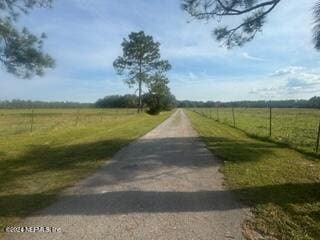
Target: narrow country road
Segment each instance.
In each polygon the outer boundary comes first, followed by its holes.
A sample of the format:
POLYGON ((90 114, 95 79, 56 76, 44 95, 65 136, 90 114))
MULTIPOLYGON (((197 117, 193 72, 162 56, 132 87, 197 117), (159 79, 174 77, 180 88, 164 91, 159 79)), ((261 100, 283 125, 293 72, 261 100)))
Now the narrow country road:
POLYGON ((113 159, 95 174, 81 182, 76 186, 65 191, 56 203, 26 219, 22 226, 43 226, 61 228, 62 233, 16 233, 7 234, 7 239, 31 239, 35 240, 58 239, 86 240, 113 239, 156 239, 218 239, 242 239, 241 228, 241 222, 250 215, 248 209, 237 202, 231 193, 223 187, 223 175, 218 171, 219 163, 198 138, 183 110, 177 110, 172 116, 156 128, 141 138, 124 148, 115 155, 113 159))

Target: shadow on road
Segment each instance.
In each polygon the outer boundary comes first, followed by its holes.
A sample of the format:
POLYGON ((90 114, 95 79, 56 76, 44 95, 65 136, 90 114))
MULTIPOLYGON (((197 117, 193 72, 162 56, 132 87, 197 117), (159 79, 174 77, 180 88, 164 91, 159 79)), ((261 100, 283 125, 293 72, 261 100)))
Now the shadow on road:
MULTIPOLYGON (((92 194, 67 195, 63 197, 55 207, 44 212, 40 212, 36 215, 42 216, 51 215, 105 215, 139 213, 166 213, 216 211, 222 211, 242 208, 244 206, 232 200, 231 191, 219 191, 176 192, 138 191, 120 191, 92 194)), ((310 203, 316 203, 320 201, 320 192, 319 194, 320 183, 316 184, 290 184, 274 185, 240 189, 233 192, 240 193, 246 192, 247 196, 254 195, 262 196, 256 201, 256 204, 265 204, 272 203, 288 209, 290 204, 310 203), (300 196, 305 196, 309 194, 308 198, 300 196)), ((0 196, 0 203, 8 202, 8 207, 16 205, 19 206, 27 206, 30 201, 41 201, 51 197, 48 193, 35 194, 0 196)), ((19 216, 18 209, 14 212, 12 208, 7 208, 2 210, 2 217, 14 217, 19 216)), ((319 212, 313 212, 314 217, 319 218, 319 212)))
MULTIPOLYGON (((233 194, 228 191, 173 192, 141 191, 119 191, 102 193, 64 196, 60 202, 63 206, 60 211, 53 212, 49 214, 83 214, 90 215, 113 214, 120 214, 136 212, 188 212, 235 209, 243 207, 234 201, 226 202, 218 199, 229 199, 226 195, 233 194), (117 202, 116 208, 112 203, 117 202)), ((133 143, 135 150, 128 155, 126 153, 126 147, 116 154, 111 163, 102 168, 103 176, 85 184, 87 188, 127 182, 140 180, 143 173, 152 173, 143 177, 151 179, 159 177, 158 175, 152 175, 153 170, 168 166, 187 169, 205 168, 216 165, 220 162, 212 160, 212 155, 203 147, 203 143, 197 138, 161 138, 157 139, 142 139, 133 143)), ((88 166, 89 162, 110 159, 113 154, 130 141, 126 139, 115 139, 104 141, 66 146, 55 146, 51 147, 46 145, 33 146, 25 155, 12 159, 6 159, 6 156, 1 156, 0 167, 0 179, 8 185, 21 177, 43 172, 75 171, 88 166)), ((234 192, 243 193, 247 196, 254 195, 262 195, 258 203, 276 203, 284 206, 291 203, 303 203, 306 199, 313 202, 320 201, 319 184, 285 184, 235 190, 234 192), (312 194, 312 198, 302 198, 306 194, 312 194)), ((53 188, 49 191, 37 192, 29 192, 25 194, 0 194, 0 216, 5 217, 19 217, 28 213, 28 206, 41 205, 49 199, 53 199, 56 194, 50 195, 57 190, 53 188)), ((254 144, 250 142, 214 138, 205 140, 226 151, 232 151, 235 147, 238 151, 249 152, 253 154, 240 155, 235 161, 259 161, 260 157, 271 153, 271 149, 278 146, 268 143, 254 144)), ((163 177, 171 172, 162 172, 163 177)), ((246 199, 250 201, 250 196, 246 199)))

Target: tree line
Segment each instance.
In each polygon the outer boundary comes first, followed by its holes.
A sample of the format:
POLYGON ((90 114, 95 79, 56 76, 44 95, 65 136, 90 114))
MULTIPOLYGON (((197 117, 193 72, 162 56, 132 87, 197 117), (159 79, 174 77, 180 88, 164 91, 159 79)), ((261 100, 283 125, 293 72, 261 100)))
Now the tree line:
MULTIPOLYGON (((99 108, 137 108, 139 105, 139 97, 135 95, 131 94, 127 94, 125 95, 115 95, 107 96, 96 101, 94 105, 99 108)), ((173 95, 165 95, 167 96, 161 98, 159 103, 156 103, 162 105, 159 107, 163 110, 171 110, 177 106, 177 101, 173 95)), ((150 99, 149 93, 147 93, 142 95, 142 108, 148 108, 150 105, 153 98, 151 97, 150 99)))
MULTIPOLYGON (((124 95, 113 95, 107 96, 97 100, 95 103, 85 103, 66 101, 55 101, 51 102, 45 101, 19 100, 21 99, 5 100, 0 101, 0 109, 16 109, 23 108, 27 109, 34 108, 95 108, 93 107, 102 108, 137 108, 139 104, 139 99, 137 95, 131 94, 126 94, 124 95)), ((177 106, 177 102, 176 98, 172 95, 167 95, 160 98, 160 104, 162 110, 171 110, 177 106)), ((150 98, 149 93, 147 93, 142 95, 142 108, 146 109, 150 104, 153 98, 150 98)))
POLYGON ((276 100, 268 101, 264 100, 252 101, 234 101, 230 102, 210 101, 191 101, 187 100, 181 101, 178 102, 177 106, 181 108, 192 108, 203 107, 207 108, 212 107, 234 107, 257 108, 270 108, 268 107, 277 108, 320 108, 320 97, 314 96, 316 97, 313 97, 308 100, 276 100))
MULTIPOLYGON (((173 95, 170 95, 165 98, 163 98, 161 102, 163 110, 170 110, 176 107, 185 108, 190 108, 203 107, 207 108, 212 107, 236 107, 259 108, 266 108, 270 107, 277 108, 320 108, 320 97, 315 96, 307 100, 278 100, 268 101, 264 100, 254 101, 234 101, 230 102, 210 101, 191 101, 189 100, 177 101, 173 95)), ((95 103, 63 102, 48 102, 42 101, 20 100, 16 99, 9 101, 8 100, 0 101, 0 108, 71 108, 86 108, 90 107, 105 108, 137 108, 139 100, 138 96, 131 94, 127 94, 125 95, 113 95, 98 99, 95 103)), ((144 108, 148 107, 148 94, 142 94, 142 107, 144 108)))
POLYGON ((52 102, 40 101, 22 100, 16 99, 12 99, 14 100, 6 100, 0 101, 0 108, 7 109, 13 109, 24 108, 28 109, 33 108, 84 108, 93 107, 94 105, 95 104, 89 103, 81 103, 77 102, 61 101, 62 102, 56 101, 52 102))

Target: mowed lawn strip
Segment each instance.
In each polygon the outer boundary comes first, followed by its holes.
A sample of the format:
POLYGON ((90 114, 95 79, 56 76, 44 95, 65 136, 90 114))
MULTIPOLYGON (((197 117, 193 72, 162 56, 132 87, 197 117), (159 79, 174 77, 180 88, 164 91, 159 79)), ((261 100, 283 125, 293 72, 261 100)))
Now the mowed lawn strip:
POLYGON ((212 152, 223 161, 221 169, 226 178, 226 182, 229 188, 236 193, 240 199, 253 208, 254 214, 254 219, 246 224, 254 228, 259 232, 274 239, 294 240, 295 239, 320 239, 320 160, 277 144, 252 138, 241 131, 217 122, 190 111, 186 111, 193 125, 212 152))
POLYGON ((77 126, 70 124, 63 125, 54 130, 50 129, 43 131, 39 131, 14 135, 0 135, 0 229, 6 226, 14 224, 22 218, 35 211, 48 205, 54 201, 60 191, 92 173, 122 147, 138 137, 143 135, 155 127, 171 115, 172 112, 164 112, 157 116, 151 116, 147 114, 138 114, 111 116, 102 120, 99 117, 95 122, 91 122, 77 126))

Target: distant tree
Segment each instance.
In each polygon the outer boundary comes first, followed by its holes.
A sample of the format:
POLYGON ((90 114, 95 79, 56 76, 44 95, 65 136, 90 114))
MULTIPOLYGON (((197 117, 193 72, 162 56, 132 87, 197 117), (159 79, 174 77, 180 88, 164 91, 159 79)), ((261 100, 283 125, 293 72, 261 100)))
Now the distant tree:
POLYGON ((160 43, 154 41, 152 36, 144 35, 146 34, 142 31, 138 32, 134 32, 130 33, 128 40, 124 39, 121 45, 122 45, 123 54, 114 61, 113 65, 119 75, 125 74, 127 77, 125 81, 130 87, 132 87, 137 84, 138 86, 139 97, 138 106, 138 112, 142 112, 142 85, 148 83, 150 76, 158 72, 165 72, 170 70, 171 66, 167 60, 161 60, 160 49, 160 43))
POLYGON ((138 99, 136 96, 136 95, 127 94, 122 96, 120 95, 115 95, 107 96, 103 98, 96 101, 95 106, 101 108, 136 108, 138 105, 138 99))
POLYGON ((167 85, 169 82, 168 78, 167 78, 163 75, 159 73, 157 73, 153 76, 151 76, 148 85, 149 92, 143 96, 143 101, 149 108, 149 113, 152 114, 157 114, 162 110, 169 110, 174 107, 175 103, 175 97, 170 93, 170 89, 167 85))
MULTIPOLYGON (((281 0, 182 0, 182 9, 190 14, 194 18, 200 20, 207 20, 214 19, 220 22, 222 18, 232 17, 241 22, 236 25, 231 27, 225 25, 219 26, 213 30, 213 34, 218 41, 223 43, 226 47, 231 48, 235 46, 241 46, 245 43, 252 40, 258 32, 261 32, 269 13, 279 4, 281 0), (244 18, 240 18, 241 15, 244 18)), ((317 2, 314 7, 314 36, 313 38, 316 50, 320 50, 320 1, 317 2)))
POLYGON ((19 14, 28 14, 30 9, 31 10, 37 7, 50 7, 53 0, 0 0, 0 61, 6 70, 8 72, 23 78, 29 78, 35 75, 43 75, 45 68, 52 68, 54 65, 54 60, 47 54, 42 52, 43 41, 46 37, 44 33, 39 37, 32 34, 24 27, 21 31, 13 24, 18 21, 19 14))
POLYGON ((170 92, 170 93, 162 98, 162 102, 163 108, 162 110, 168 111, 174 109, 176 106, 177 108, 178 101, 177 101, 175 96, 170 92))
POLYGON ((320 97, 315 97, 317 96, 313 97, 310 99, 309 99, 308 103, 309 107, 314 108, 320 108, 320 97))

